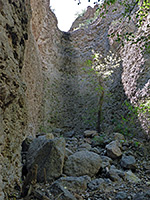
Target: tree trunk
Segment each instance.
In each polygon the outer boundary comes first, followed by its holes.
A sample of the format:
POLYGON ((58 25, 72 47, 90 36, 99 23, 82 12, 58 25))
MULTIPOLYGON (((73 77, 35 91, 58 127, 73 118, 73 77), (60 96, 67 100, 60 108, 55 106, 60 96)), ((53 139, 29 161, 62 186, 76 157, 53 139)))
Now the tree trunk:
POLYGON ((102 89, 101 90, 101 94, 98 105, 99 106, 98 109, 97 124, 97 132, 100 133, 101 133, 101 126, 102 112, 102 108, 104 96, 104 88, 102 86, 102 80, 99 79, 99 85, 100 85, 102 89))

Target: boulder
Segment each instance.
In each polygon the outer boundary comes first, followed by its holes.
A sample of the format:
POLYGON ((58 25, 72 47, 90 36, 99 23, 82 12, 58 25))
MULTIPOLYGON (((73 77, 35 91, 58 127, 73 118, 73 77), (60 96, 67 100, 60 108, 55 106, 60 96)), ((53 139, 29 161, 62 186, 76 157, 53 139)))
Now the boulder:
POLYGON ((120 147, 120 143, 117 141, 112 141, 112 142, 107 145, 106 144, 107 156, 113 159, 119 158, 122 154, 120 147))
POLYGON ((121 161, 121 163, 120 163, 123 168, 128 169, 136 169, 136 162, 135 157, 130 155, 130 156, 123 155, 121 161))
POLYGON ((98 172, 102 165, 102 161, 99 155, 93 152, 91 152, 87 150, 83 151, 81 151, 77 152, 72 155, 67 158, 69 159, 65 162, 64 169, 64 173, 69 176, 78 176, 89 175, 91 177, 98 173, 98 172))
POLYGON ((58 183, 65 188, 71 191, 75 191, 73 192, 80 191, 85 191, 87 189, 87 185, 91 180, 91 178, 89 176, 85 175, 86 176, 76 177, 71 176, 69 177, 62 177, 55 182, 58 183))
POLYGON ((32 167, 33 169, 36 164, 37 166, 37 181, 40 182, 50 181, 52 179, 58 178, 62 173, 64 161, 65 151, 65 140, 62 138, 57 138, 50 140, 49 138, 49 140, 42 137, 40 137, 35 139, 34 139, 32 143, 31 143, 26 157, 27 161, 27 164, 26 164, 28 171, 32 170, 32 167))

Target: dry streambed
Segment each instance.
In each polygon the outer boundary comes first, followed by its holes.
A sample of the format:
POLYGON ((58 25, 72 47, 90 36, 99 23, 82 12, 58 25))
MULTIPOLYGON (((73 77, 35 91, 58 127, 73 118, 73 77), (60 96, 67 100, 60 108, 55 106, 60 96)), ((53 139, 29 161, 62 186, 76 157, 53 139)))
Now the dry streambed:
POLYGON ((146 143, 142 143, 134 139, 125 139, 123 135, 116 133, 112 134, 112 136, 100 135, 100 136, 94 131, 85 131, 84 136, 74 137, 71 132, 66 134, 66 137, 55 137, 51 134, 40 135, 36 138, 29 137, 22 143, 23 181, 22 192, 18 192, 18 199, 53 200, 84 200, 82 199, 91 200, 146 200, 150 199, 150 155, 146 143), (22 197, 19 197, 20 193, 22 197))

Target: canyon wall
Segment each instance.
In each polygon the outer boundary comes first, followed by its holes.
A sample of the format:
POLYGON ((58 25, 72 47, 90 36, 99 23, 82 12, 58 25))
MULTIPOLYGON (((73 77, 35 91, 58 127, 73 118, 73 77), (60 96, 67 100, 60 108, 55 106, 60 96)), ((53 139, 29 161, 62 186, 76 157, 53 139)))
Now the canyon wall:
POLYGON ((0 0, 0 26, 1 30, 0 37, 0 131, 0 199, 7 199, 9 195, 13 194, 15 188, 20 188, 22 164, 21 163, 21 145, 23 140, 29 135, 34 136, 39 132, 48 132, 52 131, 63 134, 67 131, 74 131, 73 134, 82 134, 85 129, 96 129, 99 100, 104 89, 104 94, 102 110, 101 127, 102 131, 110 134, 114 131, 130 134, 149 133, 149 115, 147 111, 139 114, 135 113, 135 108, 140 108, 141 103, 147 109, 150 98, 150 72, 149 51, 140 49, 139 43, 132 45, 130 41, 121 46, 121 43, 116 42, 116 36, 118 32, 133 31, 137 38, 141 35, 149 37, 150 30, 147 26, 150 19, 148 15, 144 25, 140 28, 135 27, 137 22, 134 16, 137 6, 132 10, 133 16, 129 23, 126 18, 121 24, 119 21, 122 16, 124 9, 122 5, 116 4, 108 8, 108 14, 103 18, 99 17, 93 18, 96 9, 88 8, 83 17, 76 20, 69 32, 63 32, 58 29, 57 24, 57 20, 54 14, 49 8, 49 0, 32 0, 28 1, 20 0, 16 1, 12 0, 0 0), (99 61, 101 67, 103 65, 101 77, 91 69, 94 54, 99 54, 99 61), (114 33, 113 37, 108 37, 110 33, 114 33), (89 17, 94 19, 89 23, 89 17), (103 88, 99 83, 100 77, 103 88))
POLYGON ((8 193, 14 189, 14 186, 20 183, 21 167, 21 144, 24 137, 24 129, 26 125, 27 119, 26 107, 25 96, 26 86, 23 80, 21 72, 22 71, 25 51, 25 44, 28 39, 28 22, 31 15, 28 1, 24 2, 22 0, 14 1, 8 0, 10 1, 0 1, 0 27, 1 31, 0 36, 0 95, 0 148, 1 152, 0 156, 1 160, 0 167, 0 199, 4 199, 4 193, 1 191, 3 190, 8 193))
POLYGON ((21 173, 22 169, 21 158, 21 145, 26 136, 30 135, 34 136, 36 132, 39 128, 42 114, 42 97, 43 79, 42 77, 40 55, 38 52, 38 48, 32 31, 31 10, 30 1, 18 0, 19 1, 7 0, 1 0, 0 3, 0 75, 0 199, 7 199, 14 194, 14 188, 19 189, 21 186, 21 173))
MULTIPOLYGON (((131 56, 131 51, 135 53, 135 50, 130 50, 128 55, 126 48, 130 49, 132 45, 128 42, 122 41, 126 43, 124 48, 120 45, 122 44, 116 41, 117 37, 108 37, 108 35, 118 31, 121 33, 132 32, 137 35, 141 28, 137 28, 137 21, 134 15, 138 8, 138 6, 131 3, 132 19, 129 23, 126 18, 122 19, 122 15, 125 11, 124 7, 118 3, 112 6, 108 7, 108 13, 103 17, 93 17, 97 7, 91 8, 89 7, 83 16, 78 18, 73 24, 69 32, 61 32, 55 29, 55 36, 52 37, 47 33, 43 30, 41 36, 37 42, 40 47, 43 61, 43 66, 45 66, 44 75, 45 79, 44 118, 43 130, 48 131, 61 129, 62 133, 68 131, 74 131, 74 134, 81 134, 86 129, 96 129, 98 119, 99 99, 101 95, 101 91, 98 90, 99 85, 98 76, 91 69, 92 66, 89 66, 92 60, 93 51, 101 55, 101 60, 106 68, 104 72, 110 75, 103 79, 103 83, 105 92, 103 103, 101 122, 101 128, 104 132, 111 133, 112 131, 116 131, 131 135, 139 133, 143 134, 143 128, 147 124, 147 134, 149 130, 149 120, 148 116, 145 117, 141 114, 144 118, 138 116, 135 110, 139 107, 140 103, 136 103, 131 100, 135 97, 134 91, 130 97, 129 95, 130 91, 135 90, 135 89, 132 83, 136 84, 136 80, 128 77, 131 77, 129 68, 134 68, 134 73, 137 65, 143 70, 142 75, 145 79, 141 79, 141 83, 146 90, 147 99, 149 99, 149 71, 143 69, 146 68, 149 70, 147 58, 144 61, 144 51, 140 53, 136 50, 136 55, 137 57, 141 56, 142 62, 137 64, 137 61, 131 56), (109 70, 108 67, 103 60, 105 58, 109 59, 109 57, 114 61, 109 61, 109 70), (129 59, 133 66, 127 64, 129 59), (121 23, 119 27, 120 19, 123 21, 121 23), (130 58, 126 59, 127 54, 130 58), (144 125, 141 126, 143 120, 144 125)), ((141 72, 139 70, 134 77, 141 77, 141 72)), ((149 31, 148 27, 143 34, 149 31)), ((143 102, 145 97, 141 97, 143 102)), ((138 44, 133 47, 136 49, 138 44)), ((148 24, 148 21, 144 23, 148 24)))

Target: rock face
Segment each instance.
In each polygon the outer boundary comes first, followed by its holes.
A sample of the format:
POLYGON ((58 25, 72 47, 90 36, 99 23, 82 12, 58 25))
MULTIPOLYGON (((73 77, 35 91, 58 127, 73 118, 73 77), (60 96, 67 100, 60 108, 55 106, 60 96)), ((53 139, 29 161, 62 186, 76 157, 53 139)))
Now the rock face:
MULTIPOLYGON (((146 127, 149 122, 144 122, 144 121, 150 118, 146 116, 148 114, 141 114, 139 117, 134 110, 134 107, 138 107, 142 103, 148 103, 148 99, 145 95, 149 95, 149 82, 148 51, 145 58, 143 53, 136 50, 136 45, 131 48, 131 43, 125 42, 124 49, 121 44, 116 42, 116 38, 108 37, 108 34, 112 34, 118 31, 122 33, 129 31, 133 31, 137 35, 141 32, 136 29, 137 21, 133 19, 131 23, 123 22, 119 27, 119 20, 122 16, 124 9, 121 5, 116 3, 116 4, 108 8, 108 14, 103 18, 99 17, 90 23, 85 22, 88 16, 92 16, 95 9, 89 8, 85 14, 73 24, 73 26, 68 33, 55 29, 55 32, 51 32, 52 20, 48 20, 48 25, 45 17, 44 27, 45 25, 47 27, 42 29, 37 41, 42 58, 45 81, 44 97, 45 101, 44 106, 44 125, 48 130, 49 127, 56 128, 60 127, 63 131, 75 130, 76 133, 83 133, 83 130, 88 129, 95 129, 97 122, 98 105, 100 94, 97 89, 98 87, 98 80, 97 76, 94 72, 90 72, 89 60, 92 60, 92 51, 99 52, 102 56, 107 58, 112 57, 113 63, 108 62, 112 70, 103 70, 110 73, 103 81, 104 88, 105 92, 102 110, 103 120, 101 123, 101 128, 108 132, 115 131, 129 134, 136 134, 137 130, 142 133, 142 127, 149 132, 146 127), (131 77, 129 63, 132 63, 133 69, 132 75, 136 70, 136 75, 131 77), (83 23, 83 27, 74 30, 80 23, 83 23), (140 94, 141 102, 135 101, 140 94), (136 52, 136 56, 142 59, 134 59, 134 52, 136 52), (127 52, 132 50, 133 56, 131 57, 131 53, 127 52), (117 11, 113 12, 116 7, 117 7, 117 11), (126 63, 127 59, 130 62, 126 63), (141 79, 137 77, 143 77, 141 79), (130 113, 132 117, 130 119, 130 113), (84 20, 81 22, 80 19, 84 20)), ((53 18, 52 14, 48 14, 48 19, 53 18)), ((146 35, 150 28, 145 29, 144 30, 146 35)), ((136 5, 132 12, 136 11, 136 5)), ((145 23, 148 23, 149 17, 145 23)))
POLYGON ((25 135, 25 128, 27 121, 27 117, 25 95, 26 86, 23 80, 22 73, 22 69, 24 64, 25 50, 25 45, 28 38, 29 22, 31 15, 29 2, 24 3, 22 0, 14 1, 7 1, 1 0, 0 3, 0 54, 0 199, 3 199, 4 195, 2 192, 2 190, 9 193, 13 190, 16 184, 20 184, 21 170, 21 144, 25 135))
POLYGON ((68 159, 65 163, 64 169, 64 173, 71 176, 73 174, 75 176, 79 176, 88 175, 92 177, 93 176, 100 170, 102 162, 100 156, 98 154, 84 150, 86 151, 81 151, 77 152, 72 155, 68 157, 68 159))
POLYGON ((26 134, 36 135, 35 134, 39 129, 40 124, 41 126, 41 121, 43 114, 42 104, 43 98, 43 80, 42 65, 39 52, 38 53, 38 48, 32 32, 30 31, 29 33, 29 37, 27 42, 25 52, 24 65, 22 71, 23 81, 24 81, 26 85, 26 92, 25 90, 26 101, 27 117, 26 134))
MULTIPOLYGON (((8 1, 0 0, 0 28, 1 32, 0 39, 0 89, 0 150, 0 158, 0 199, 4 199, 4 194, 1 190, 5 191, 5 198, 8 198, 7 195, 13 193, 14 188, 16 185, 20 187, 21 167, 21 145, 26 135, 35 135, 41 124, 42 108, 42 104, 43 98, 42 93, 43 89, 42 67, 39 52, 32 27, 33 17, 31 14, 31 8, 34 1, 22 0, 15 1, 11 0, 8 1)), ((43 0, 37 3, 43 3, 43 0)), ((39 11, 41 9, 44 7, 39 7, 39 11)))
POLYGON ((27 161, 27 167, 28 171, 33 169, 32 168, 36 165, 37 165, 37 181, 39 182, 43 182, 50 181, 61 176, 63 168, 65 153, 65 140, 62 138, 57 138, 52 140, 48 140, 44 138, 39 138, 41 137, 37 138, 31 143, 26 157, 27 161))

